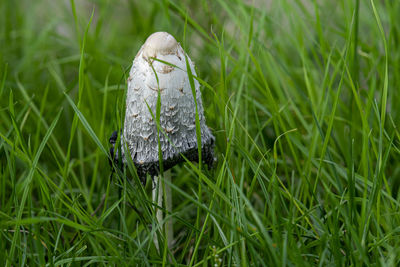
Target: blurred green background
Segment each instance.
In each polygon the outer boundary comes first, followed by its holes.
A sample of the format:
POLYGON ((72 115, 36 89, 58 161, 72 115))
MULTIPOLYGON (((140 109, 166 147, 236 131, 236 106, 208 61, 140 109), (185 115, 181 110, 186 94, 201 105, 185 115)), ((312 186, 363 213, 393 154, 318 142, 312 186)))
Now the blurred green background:
MULTIPOLYGON (((22 1, 1 0, 0 8, 0 262, 9 266, 132 265, 253 266, 328 266, 399 266, 399 187, 400 183, 399 146, 399 115, 400 50, 399 1, 234 0, 162 1, 22 1), (172 170, 175 238, 174 248, 157 250, 152 242, 156 224, 150 194, 151 182, 143 188, 131 175, 111 179, 107 156, 108 139, 113 131, 120 128, 124 117, 127 74, 135 55, 148 36, 155 31, 166 31, 174 35, 196 65, 197 75, 203 80, 201 88, 207 122, 216 137, 216 154, 218 162, 213 170, 198 169, 196 165, 181 164, 172 170)), ((162 232, 157 231, 160 240, 164 240, 162 232)))

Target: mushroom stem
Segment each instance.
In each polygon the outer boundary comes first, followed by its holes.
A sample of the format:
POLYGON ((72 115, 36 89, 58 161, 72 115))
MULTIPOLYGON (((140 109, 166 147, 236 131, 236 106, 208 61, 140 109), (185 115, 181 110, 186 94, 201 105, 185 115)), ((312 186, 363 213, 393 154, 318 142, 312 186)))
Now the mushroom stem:
MULTIPOLYGON (((158 206, 161 207, 163 206, 162 201, 163 203, 163 194, 164 196, 164 200, 166 211, 170 214, 172 211, 172 200, 170 182, 171 184, 171 170, 164 172, 164 182, 162 179, 161 175, 154 177, 154 184, 155 182, 154 188, 152 192, 152 199, 155 204, 156 202, 158 206)), ((164 227, 165 227, 166 238, 167 240, 168 248, 171 249, 173 244, 173 222, 171 216, 165 223, 164 227)), ((163 214, 161 209, 156 208, 156 221, 160 227, 163 220, 163 214)), ((154 242, 157 249, 159 249, 158 240, 156 234, 154 237, 154 242)))
MULTIPOLYGON (((162 207, 162 200, 163 192, 162 188, 161 177, 159 176, 155 176, 154 179, 154 187, 152 193, 152 197, 153 203, 157 203, 157 206, 162 207)), ((161 221, 162 223, 163 217, 162 210, 157 207, 155 207, 156 216, 157 224, 157 228, 161 226, 161 221)), ((154 243, 158 251, 159 247, 157 235, 154 235, 154 243)))
MULTIPOLYGON (((171 171, 169 170, 164 173, 164 176, 166 183, 164 183, 165 189, 165 197, 166 209, 169 214, 173 213, 172 212, 172 199, 170 183, 171 183, 171 171)), ((165 227, 167 240, 168 248, 171 249, 174 241, 173 230, 173 226, 172 215, 170 215, 170 216, 166 222, 166 223, 165 227)))

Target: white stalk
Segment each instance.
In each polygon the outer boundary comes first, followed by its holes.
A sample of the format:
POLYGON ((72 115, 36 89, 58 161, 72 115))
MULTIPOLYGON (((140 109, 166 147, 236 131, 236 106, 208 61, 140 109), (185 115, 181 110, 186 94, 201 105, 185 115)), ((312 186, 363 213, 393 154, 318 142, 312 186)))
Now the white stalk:
MULTIPOLYGON (((164 198, 165 207, 168 213, 172 213, 172 203, 171 188, 169 184, 171 181, 171 171, 165 171, 164 174, 164 178, 167 182, 162 181, 161 175, 154 177, 154 184, 155 182, 154 188, 152 192, 152 199, 155 204, 156 202, 159 207, 163 207, 163 194, 164 198)), ((164 226, 162 224, 163 218, 163 214, 162 210, 156 207, 156 217, 157 223, 161 230, 163 226, 165 227, 165 231, 167 240, 168 248, 171 249, 173 244, 174 239, 173 234, 173 225, 172 216, 166 221, 164 226)), ((159 246, 157 237, 155 234, 154 238, 154 242, 157 249, 159 249, 159 246)))
MULTIPOLYGON (((164 198, 165 196, 166 209, 168 213, 172 214, 172 199, 170 183, 171 183, 171 171, 169 170, 165 172, 164 171, 164 176, 166 183, 164 183, 165 191, 165 193, 164 198)), ((168 248, 171 249, 173 245, 174 240, 173 231, 173 219, 171 214, 170 216, 166 222, 166 225, 165 225, 168 248)))

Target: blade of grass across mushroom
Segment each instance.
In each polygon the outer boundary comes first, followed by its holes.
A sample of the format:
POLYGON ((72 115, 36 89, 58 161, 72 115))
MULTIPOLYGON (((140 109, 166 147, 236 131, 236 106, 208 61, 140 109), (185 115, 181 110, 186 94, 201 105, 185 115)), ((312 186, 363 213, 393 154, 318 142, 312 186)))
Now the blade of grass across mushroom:
MULTIPOLYGON (((161 126, 159 120, 157 120, 157 119, 146 100, 145 102, 147 107, 154 121, 156 121, 156 125, 158 129, 158 132, 163 134, 164 136, 168 141, 171 145, 172 147, 176 148, 169 137, 161 126)), ((195 167, 192 166, 194 166, 182 153, 180 154, 188 164, 200 172, 198 174, 202 175, 204 181, 205 180, 212 188, 212 182, 202 174, 202 172, 195 167)), ((164 61, 154 58, 154 61, 159 61, 163 63, 168 65, 177 67, 179 70, 180 68, 174 65, 164 61)), ((171 180, 166 179, 165 182, 166 183, 165 187, 170 187, 171 183, 171 180)), ((228 203, 230 202, 229 201, 226 196, 224 200, 228 203)), ((169 214, 171 211, 167 209, 165 209, 169 214)), ((195 230, 198 231, 197 228, 190 227, 193 229, 197 229, 195 230)), ((160 208, 164 210, 162 207, 157 207, 160 208)), ((218 193, 222 194, 222 191, 218 193)), ((175 218, 179 219, 179 216, 175 218)))
MULTIPOLYGON (((154 205, 156 209, 156 214, 155 214, 157 222, 162 228, 161 223, 163 219, 162 212, 163 211, 162 202, 160 202, 160 189, 164 194, 164 201, 166 205, 165 212, 172 214, 172 199, 170 194, 171 192, 170 187, 168 190, 169 184, 164 182, 164 180, 171 182, 171 170, 167 171, 167 177, 163 176, 166 174, 163 171, 163 162, 161 146, 160 139, 160 134, 161 132, 171 145, 174 146, 170 139, 166 133, 162 128, 160 124, 160 116, 161 104, 160 89, 158 90, 156 112, 156 117, 145 99, 145 103, 149 111, 152 118, 156 123, 157 132, 157 136, 159 155, 159 164, 160 172, 159 177, 153 177, 156 179, 154 188, 152 194, 152 205, 154 205), (161 179, 162 176, 164 179, 161 179)), ((173 239, 172 215, 166 223, 164 231, 166 238, 164 239, 164 243, 163 258, 167 259, 166 258, 167 253, 166 248, 171 249, 170 241, 171 237, 173 239)), ((156 72, 151 63, 150 65, 154 72, 157 80, 157 84, 158 88, 159 88, 158 79, 156 72)), ((158 247, 158 241, 155 236, 154 242, 158 247)), ((161 227, 160 232, 163 232, 161 227)))
MULTIPOLYGON (((205 181, 208 186, 210 186, 216 194, 220 196, 227 204, 230 204, 228 197, 224 195, 224 194, 219 188, 215 186, 211 180, 207 178, 207 176, 195 165, 188 159, 187 159, 183 153, 180 154, 185 161, 190 167, 192 169, 195 171, 201 180, 205 181)), ((166 137, 171 144, 175 147, 172 143, 170 139, 163 129, 161 127, 159 123, 157 123, 157 127, 159 128, 161 133, 166 137)), ((147 102, 146 103, 146 104, 153 118, 155 117, 149 106, 147 102)), ((217 178, 217 182, 221 180, 217 178)))
MULTIPOLYGON (((165 184, 165 180, 171 181, 171 169, 164 173, 163 162, 163 155, 161 146, 160 135, 161 132, 167 139, 169 143, 173 145, 170 139, 162 128, 160 124, 161 112, 161 91, 159 83, 159 79, 156 71, 153 66, 152 62, 155 58, 151 56, 149 64, 155 76, 157 84, 157 94, 156 113, 156 117, 154 114, 146 100, 145 101, 146 106, 153 120, 156 123, 157 135, 158 152, 159 168, 160 172, 158 176, 153 178, 156 179, 155 186, 152 193, 152 199, 154 203, 157 203, 156 214, 157 223, 161 226, 161 222, 163 221, 162 207, 162 196, 164 196, 165 209, 168 213, 172 213, 172 201, 171 190, 168 184, 165 184), (163 177, 165 179, 160 179, 163 177)), ((165 222, 164 229, 165 237, 164 242, 163 257, 163 261, 166 262, 168 250, 172 249, 173 239, 173 229, 172 216, 165 222)), ((159 244, 156 236, 154 236, 154 242, 158 250, 159 249, 159 244)), ((173 258, 174 262, 176 260, 173 258)))
MULTIPOLYGON (((160 132, 164 134, 165 136, 165 134, 162 128, 157 121, 158 120, 155 120, 158 128, 157 130, 158 136, 157 138, 159 138, 160 134, 160 132)), ((153 120, 154 120, 155 115, 151 113, 153 112, 149 109, 149 105, 150 104, 146 103, 147 108, 150 112, 152 116, 153 120)), ((152 65, 150 65, 153 73, 155 73, 156 79, 157 79, 157 83, 159 83, 157 75, 152 65)), ((156 35, 152 35, 154 38, 154 36, 158 36, 165 35, 165 33, 157 33, 156 35)), ((171 142, 167 135, 166 138, 172 147, 175 145, 171 144, 171 142)), ((157 94, 158 98, 158 102, 160 99, 160 93, 157 94)), ((190 101, 191 103, 191 98, 190 98, 186 101, 190 101)), ((174 41, 176 45, 178 45, 175 40, 174 41)), ((185 55, 181 55, 182 58, 185 55)), ((197 138, 195 138, 197 144, 197 138)), ((159 88, 159 84, 157 85, 159 88)), ((160 156, 158 160, 161 158, 160 156)), ((160 103, 157 104, 160 105, 160 103)), ((148 37, 151 38, 153 37, 148 37)), ((166 64, 169 65, 171 64, 166 64)), ((148 40, 150 40, 149 38, 148 40)), ((158 139, 157 141, 159 141, 158 139)), ((168 195, 167 193, 166 195, 168 195)))
POLYGON ((191 69, 191 67, 188 60, 187 54, 185 52, 185 57, 187 72, 191 89, 192 91, 193 98, 195 105, 195 115, 196 133, 197 141, 199 165, 199 168, 201 171, 202 167, 202 152, 201 131, 200 124, 198 108, 197 99, 196 89, 195 86, 193 76, 191 69))
MULTIPOLYGON (((39 159, 45 147, 45 146, 55 127, 56 126, 62 112, 62 108, 56 116, 45 135, 37 151, 35 156, 31 162, 31 167, 26 179, 22 197, 19 207, 16 220, 17 222, 21 220, 23 211, 24 209, 31 183, 37 167, 39 159)), ((20 231, 16 230, 14 233, 9 254, 11 259, 14 257, 14 253, 20 231)), ((15 222, 15 226, 19 228, 19 224, 15 222)))

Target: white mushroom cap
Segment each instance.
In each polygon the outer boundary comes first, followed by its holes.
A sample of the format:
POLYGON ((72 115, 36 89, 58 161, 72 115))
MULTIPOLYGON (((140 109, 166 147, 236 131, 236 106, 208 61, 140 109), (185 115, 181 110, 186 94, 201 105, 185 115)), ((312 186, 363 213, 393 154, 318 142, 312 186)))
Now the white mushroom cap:
MULTIPOLYGON (((184 161, 181 154, 190 160, 197 161, 198 159, 195 116, 196 112, 195 103, 186 68, 185 53, 180 45, 173 36, 165 32, 157 32, 150 35, 135 57, 129 76, 126 103, 126 109, 123 139, 129 148, 131 157, 137 168, 139 175, 143 176, 147 173, 157 175, 159 167, 157 129, 155 120, 158 94, 159 90, 161 103, 160 125, 164 132, 159 135, 165 170, 180 162, 184 161), (166 64, 157 60, 171 63, 166 64)), ((207 164, 211 165, 213 161, 213 151, 214 137, 206 125, 202 103, 199 82, 195 80, 195 85, 197 108, 199 116, 201 134, 202 158, 207 164)), ((196 76, 194 65, 187 56, 193 76, 196 76)))
POLYGON ((179 45, 178 43, 173 36, 166 32, 156 32, 149 36, 146 41, 142 48, 143 50, 143 56, 147 59, 151 57, 155 57, 158 54, 165 55, 172 54, 176 54, 179 45))

